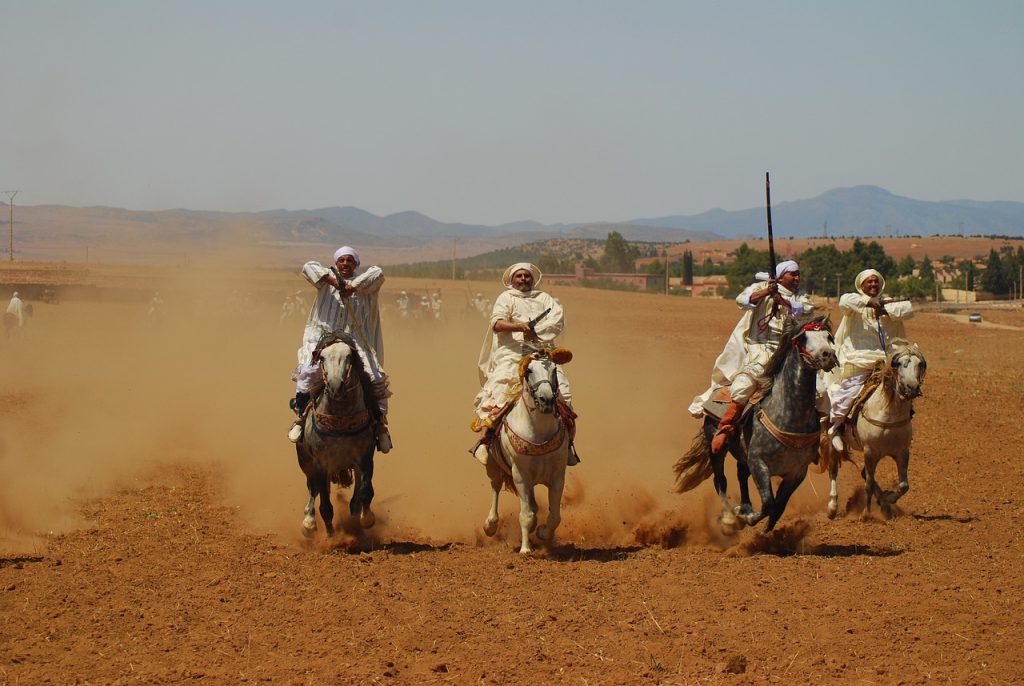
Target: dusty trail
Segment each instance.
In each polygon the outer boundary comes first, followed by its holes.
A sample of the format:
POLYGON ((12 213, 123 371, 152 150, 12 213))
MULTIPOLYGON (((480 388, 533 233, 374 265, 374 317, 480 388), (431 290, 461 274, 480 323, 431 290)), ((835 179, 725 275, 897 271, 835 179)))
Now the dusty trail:
POLYGON ((899 516, 888 523, 859 512, 854 469, 843 470, 840 520, 823 517, 827 480, 815 474, 802 486, 774 535, 723 539, 714 525, 715 500, 709 484, 686 496, 672 495, 670 466, 698 428, 684 408, 702 386, 737 313, 727 302, 562 288, 554 292, 566 305, 569 328, 563 342, 577 354, 568 370, 581 417, 579 446, 585 463, 571 471, 563 522, 553 549, 524 558, 514 554, 516 504, 505 496, 498 540, 482 539, 488 489, 481 469, 466 452, 483 322, 462 312, 464 284, 391 280, 388 290, 443 287, 449 320, 445 328, 400 322, 387 313, 387 366, 394 379, 392 421, 396 450, 377 461, 377 525, 359 553, 303 544, 297 534, 306 491, 285 434, 298 325, 280 326, 276 305, 256 303, 232 311, 180 295, 166 283, 167 310, 161 323, 146 322, 138 305, 85 302, 39 305, 30 326, 0 350, 0 683, 81 682, 279 682, 506 683, 524 678, 554 683, 820 683, 825 679, 874 683, 1006 683, 1020 680, 1022 529, 1015 490, 1021 480, 1019 421, 993 406, 1018 406, 1024 393, 1024 351, 1021 332, 969 326, 935 315, 918 316, 909 327, 928 355, 930 370, 916 420, 909 492, 899 516))

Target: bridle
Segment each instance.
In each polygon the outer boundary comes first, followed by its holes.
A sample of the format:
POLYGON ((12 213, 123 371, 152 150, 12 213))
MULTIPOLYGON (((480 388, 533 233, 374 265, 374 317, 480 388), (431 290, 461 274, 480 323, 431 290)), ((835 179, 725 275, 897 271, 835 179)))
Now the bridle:
POLYGON ((799 332, 791 338, 790 343, 798 350, 801 362, 804 366, 813 370, 824 370, 824 364, 814 358, 802 342, 805 338, 805 334, 812 331, 824 331, 828 333, 828 339, 830 343, 834 344, 834 338, 830 328, 824 321, 813 321, 801 326, 799 332))
MULTIPOLYGON (((530 383, 526 380, 529 373, 529 363, 524 367, 523 380, 523 386, 529 392, 525 395, 532 401, 533 408, 529 403, 525 404, 530 411, 536 410, 538 403, 536 395, 541 386, 546 384, 551 387, 552 397, 556 397, 558 392, 556 385, 556 367, 552 366, 550 374, 545 378, 540 379, 535 383, 530 383)), ((536 357, 532 360, 543 361, 536 357)))
MULTIPOLYGON (((353 378, 353 369, 354 365, 350 362, 346 367, 340 388, 340 392, 336 395, 329 383, 329 377, 325 366, 323 356, 319 357, 319 368, 324 387, 324 392, 331 401, 339 401, 355 387, 359 380, 353 378)), ((350 355, 356 354, 350 349, 350 355)))

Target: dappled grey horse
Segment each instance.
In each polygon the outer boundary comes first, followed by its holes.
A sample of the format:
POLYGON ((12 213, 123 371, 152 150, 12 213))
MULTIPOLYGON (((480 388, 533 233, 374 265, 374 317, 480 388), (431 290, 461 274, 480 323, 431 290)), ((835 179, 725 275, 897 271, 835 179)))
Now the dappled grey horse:
POLYGON ((876 499, 887 519, 893 516, 892 506, 909 490, 908 469, 912 437, 913 400, 923 394, 921 389, 927 369, 925 357, 916 343, 897 338, 891 341, 887 356, 879 371, 880 381, 864 402, 854 421, 849 423, 843 451, 836 451, 829 441, 822 441, 819 466, 830 473, 830 492, 827 511, 830 518, 834 518, 838 511, 838 473, 842 460, 849 459, 849 448, 861 451, 864 457, 863 476, 867 501, 866 506, 870 513, 872 500, 876 499), (897 467, 899 481, 895 491, 882 491, 875 480, 876 466, 886 456, 892 457, 897 467))
POLYGON ((742 430, 733 433, 725 449, 713 455, 709 446, 717 428, 717 419, 706 413, 702 428, 688 451, 674 465, 677 492, 690 491, 713 474, 716 491, 722 502, 722 528, 730 532, 734 526, 753 525, 767 516, 766 532, 771 531, 783 513, 790 497, 806 476, 807 468, 816 458, 819 440, 819 420, 815 405, 816 376, 819 370, 831 370, 837 363, 833 338, 827 318, 821 317, 801 326, 793 318, 787 321, 779 346, 765 367, 766 392, 763 398, 746 413, 742 421, 742 430), (737 461, 737 473, 741 494, 741 505, 734 509, 730 507, 726 491, 727 483, 724 466, 726 452, 731 452, 737 461), (748 476, 753 476, 761 501, 761 509, 755 512, 750 501, 748 476), (773 494, 771 480, 774 475, 783 478, 773 494))
POLYGON ((318 359, 324 383, 323 391, 311 401, 304 420, 303 436, 296 445, 299 466, 305 474, 310 497, 302 525, 303 534, 309 538, 316 530, 314 511, 315 500, 320 497, 319 509, 328 537, 334 534, 333 519, 334 511, 330 496, 332 482, 344 487, 354 485, 349 505, 351 515, 358 518, 360 526, 370 529, 376 519, 370 508, 374 493, 372 483, 375 439, 360 358, 353 348, 351 339, 341 336, 319 348, 318 359))

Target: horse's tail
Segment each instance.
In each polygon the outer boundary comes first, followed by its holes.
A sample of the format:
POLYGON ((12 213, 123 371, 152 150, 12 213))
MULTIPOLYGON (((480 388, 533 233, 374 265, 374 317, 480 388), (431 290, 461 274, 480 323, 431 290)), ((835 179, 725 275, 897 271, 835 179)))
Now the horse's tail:
POLYGON ((691 490, 713 475, 710 445, 704 430, 702 428, 693 440, 689 450, 681 457, 677 461, 673 467, 673 471, 676 477, 675 490, 680 493, 691 490))

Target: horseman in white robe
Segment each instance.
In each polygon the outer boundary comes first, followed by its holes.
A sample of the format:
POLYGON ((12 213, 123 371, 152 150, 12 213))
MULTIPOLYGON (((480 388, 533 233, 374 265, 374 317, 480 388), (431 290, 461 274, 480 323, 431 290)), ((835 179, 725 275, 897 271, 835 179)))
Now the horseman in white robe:
POLYGON ((877 363, 885 359, 891 342, 895 338, 905 339, 906 335, 903 321, 913 316, 912 304, 908 301, 897 301, 883 296, 885 281, 881 273, 873 269, 866 269, 858 274, 854 281, 856 292, 843 294, 838 302, 843 316, 836 333, 836 346, 839 366, 828 389, 830 404, 828 433, 834 448, 839 452, 844 449, 843 435, 847 416, 852 405, 860 393, 877 363))
POLYGON ((371 385, 380 416, 375 423, 378 450, 382 453, 390 452, 392 442, 387 427, 388 398, 391 394, 388 377, 384 371, 384 347, 379 308, 379 294, 385 278, 381 267, 371 266, 357 276, 354 270, 361 264, 357 252, 349 246, 343 246, 334 252, 335 264, 331 269, 313 260, 302 267, 302 276, 318 290, 306 322, 301 345, 297 352, 298 364, 293 374, 296 385, 296 395, 290 404, 298 416, 289 433, 289 439, 295 442, 301 439, 304 411, 312 395, 324 385, 319 366, 313 362, 314 350, 326 334, 343 333, 351 337, 371 385))
POLYGON ((814 306, 809 297, 797 293, 800 280, 799 266, 795 261, 787 260, 776 265, 774 282, 765 272, 757 274, 757 281, 736 296, 736 303, 744 312, 713 368, 711 385, 704 393, 694 398, 688 410, 696 418, 703 418, 703 406, 721 386, 730 385, 731 402, 723 414, 711 447, 716 454, 724 447, 747 403, 761 385, 766 363, 778 347, 786 320, 790 315, 802 323, 813 316, 814 306))
POLYGON ((25 314, 23 302, 19 297, 19 293, 15 291, 12 296, 7 307, 6 314, 11 316, 7 318, 18 327, 22 327, 24 323, 25 314))
MULTIPOLYGON (((487 445, 492 438, 503 409, 517 398, 520 391, 519 365, 523 357, 523 343, 527 341, 550 343, 564 330, 564 311, 559 301, 548 294, 535 288, 543 276, 533 263, 515 263, 505 270, 501 280, 506 289, 495 300, 488 327, 478 361, 479 376, 482 387, 475 399, 476 418, 470 428, 483 433, 470 452, 485 465, 488 458, 487 445), (531 328, 529 323, 541 315, 547 311, 531 328)), ((567 378, 559 365, 557 375, 560 397, 571 410, 572 406, 571 389, 567 378)), ((571 450, 570 465, 578 462, 575 452, 571 450)))

